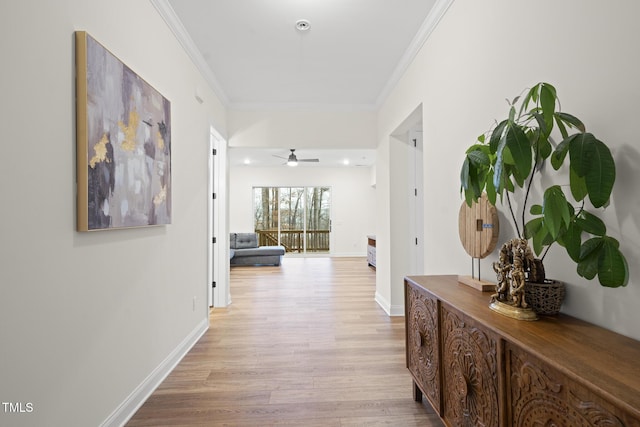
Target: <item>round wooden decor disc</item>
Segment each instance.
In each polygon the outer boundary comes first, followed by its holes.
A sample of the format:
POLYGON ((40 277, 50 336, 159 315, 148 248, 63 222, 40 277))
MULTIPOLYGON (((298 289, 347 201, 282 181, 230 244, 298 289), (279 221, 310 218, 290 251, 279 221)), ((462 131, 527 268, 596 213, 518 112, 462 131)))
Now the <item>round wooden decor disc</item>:
POLYGON ((464 248, 469 255, 474 258, 484 258, 492 252, 496 246, 499 234, 499 225, 497 211, 495 207, 488 200, 486 194, 483 194, 481 198, 470 207, 463 201, 459 213, 459 233, 461 242, 464 248))

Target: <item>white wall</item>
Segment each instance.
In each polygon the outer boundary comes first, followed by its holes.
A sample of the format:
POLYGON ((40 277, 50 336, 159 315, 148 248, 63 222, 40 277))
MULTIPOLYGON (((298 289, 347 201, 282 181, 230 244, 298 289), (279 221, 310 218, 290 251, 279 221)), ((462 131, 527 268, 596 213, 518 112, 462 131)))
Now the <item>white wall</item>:
MULTIPOLYGON (((390 196, 393 170, 389 166, 393 144, 390 139, 392 132, 419 104, 423 105, 425 200, 430 201, 425 208, 425 273, 469 274, 469 259, 459 242, 457 226, 458 212, 462 200, 459 194, 459 173, 466 148, 497 119, 505 115, 508 108, 504 100, 515 96, 538 81, 548 81, 556 86, 564 110, 581 117, 590 131, 609 144, 619 168, 611 205, 604 214, 610 235, 618 238, 630 264, 630 284, 625 288, 607 290, 594 281, 583 280, 575 272, 575 267, 562 248, 556 248, 545 260, 548 275, 567 282, 568 294, 563 311, 632 337, 640 339, 640 310, 640 271, 635 262, 640 256, 640 204, 634 182, 640 182, 640 170, 636 167, 640 158, 635 127, 640 89, 640 52, 635 44, 640 38, 640 28, 634 22, 640 11, 640 3, 629 1, 605 3, 595 0, 540 1, 533 7, 524 1, 496 0, 489 4, 472 0, 456 0, 379 111, 378 131, 377 202, 379 255, 377 292, 390 298, 390 304, 400 304, 402 279, 386 265, 390 257, 388 246, 393 237, 390 231, 390 196)), ((501 243, 510 237, 506 217, 501 214, 501 243)), ((482 270, 488 272, 495 255, 483 260, 482 270)))
POLYGON ((343 148, 347 149, 369 148, 374 149, 376 145, 376 113, 372 111, 339 111, 311 110, 303 110, 229 111, 228 129, 230 147, 264 147, 323 148, 343 148))
POLYGON ((0 8, 0 50, 3 62, 0 82, 3 152, 0 158, 0 402, 32 403, 32 413, 8 414, 0 407, 0 425, 23 426, 95 426, 107 421, 116 425, 150 384, 147 380, 157 378, 157 368, 165 367, 178 356, 174 351, 191 343, 209 325, 206 302, 207 270, 207 157, 210 124, 224 134, 225 111, 149 1, 50 0, 4 3, 0 8), (75 149, 74 30, 86 30, 172 102, 172 160, 173 210, 172 225, 161 227, 87 233, 75 232, 75 149), (193 99, 196 85, 202 90, 203 105, 193 99))
POLYGON ((229 194, 229 228, 230 232, 246 232, 254 230, 253 215, 253 195, 252 188, 256 186, 331 186, 332 214, 332 245, 331 254, 335 256, 366 256, 367 234, 375 234, 375 190, 371 184, 371 171, 369 167, 345 167, 341 168, 305 167, 301 165, 294 168, 286 167, 268 167, 234 166, 230 167, 229 194))

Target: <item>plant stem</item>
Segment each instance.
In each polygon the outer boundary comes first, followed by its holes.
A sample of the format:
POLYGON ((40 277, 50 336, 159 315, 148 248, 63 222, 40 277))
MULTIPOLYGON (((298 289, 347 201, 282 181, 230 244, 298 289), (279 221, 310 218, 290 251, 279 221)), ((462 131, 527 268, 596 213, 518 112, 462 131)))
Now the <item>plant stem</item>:
POLYGON ((532 184, 535 173, 538 166, 539 156, 539 144, 536 144, 535 159, 533 169, 529 178, 529 182, 528 182, 525 194, 523 206, 522 211, 522 221, 523 233, 525 230, 525 223, 526 225, 525 219, 526 209, 528 198, 532 184))
POLYGON ((509 191, 506 191, 506 196, 510 212, 517 232, 518 238, 522 239, 522 236, 520 232, 520 229, 518 225, 512 205, 509 195, 509 191))

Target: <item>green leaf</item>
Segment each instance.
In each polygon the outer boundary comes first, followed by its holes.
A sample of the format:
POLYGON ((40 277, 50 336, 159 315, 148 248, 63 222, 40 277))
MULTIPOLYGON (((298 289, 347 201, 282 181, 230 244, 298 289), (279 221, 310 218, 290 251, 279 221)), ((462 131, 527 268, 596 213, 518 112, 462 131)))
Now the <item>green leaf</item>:
POLYGON ((491 153, 494 154, 498 152, 500 142, 503 138, 504 130, 509 120, 504 120, 496 126, 491 135, 489 143, 491 153))
POLYGON ((465 201, 469 207, 472 207, 474 200, 474 194, 473 190, 469 189, 465 189, 467 190, 464 190, 465 201))
POLYGON ((483 144, 475 144, 471 146, 465 151, 465 154, 468 154, 474 151, 483 151, 483 147, 484 148, 487 146, 483 144))
POLYGON ((570 189, 574 200, 578 201, 582 201, 586 197, 588 193, 586 183, 586 178, 578 176, 578 175, 572 167, 570 169, 570 189))
POLYGON ((532 87, 530 91, 532 101, 533 100, 536 104, 538 101, 539 93, 542 83, 537 83, 536 85, 532 87))
POLYGON ((539 159, 545 159, 549 157, 551 155, 553 148, 548 138, 544 137, 541 136, 536 143, 535 147, 538 152, 539 156, 539 159))
POLYGON ((469 182, 469 178, 470 160, 468 156, 466 156, 461 169, 460 175, 461 189, 463 190, 467 190, 470 186, 469 182))
POLYGON ((606 226, 602 220, 596 216, 586 211, 582 211, 576 219, 576 221, 582 230, 590 234, 597 236, 605 236, 606 232, 606 226))
POLYGON ((532 238, 539 230, 543 225, 543 218, 541 217, 536 217, 531 220, 525 224, 524 237, 526 239, 532 238))
POLYGON ((464 190, 471 191, 473 196, 473 200, 475 201, 481 196, 482 192, 482 188, 484 185, 484 181, 486 172, 486 168, 476 168, 472 162, 469 163, 469 174, 468 187, 464 190))
POLYGON ((471 207, 471 201, 476 201, 481 197, 489 167, 485 165, 475 166, 467 155, 463 164, 461 171, 461 190, 465 190, 465 199, 471 207))
POLYGON ((599 258, 602 251, 602 237, 595 237, 584 242, 581 247, 580 252, 580 261, 578 262, 577 271, 579 275, 589 280, 593 279, 598 273, 599 258))
POLYGON ((474 190, 477 197, 475 198, 480 198, 484 189, 487 176, 488 172, 488 168, 485 167, 481 168, 477 168, 475 171, 476 175, 472 178, 471 182, 474 190))
POLYGON ((619 245, 618 241, 607 236, 603 238, 602 250, 598 262, 598 276, 600 284, 607 287, 613 287, 626 286, 629 278, 628 264, 625 257, 618 249, 619 245))
POLYGON ((505 165, 511 165, 511 166, 515 165, 515 161, 513 156, 508 146, 509 145, 505 146, 502 153, 503 155, 503 161, 505 165))
POLYGON ((556 119, 556 123, 560 126, 560 122, 566 123, 568 126, 577 128, 580 132, 585 133, 586 131, 585 125, 581 121, 581 120, 574 116, 570 114, 561 112, 555 112, 556 119))
POLYGON ((580 261, 580 253, 581 241, 582 229, 576 223, 572 222, 567 229, 563 236, 563 244, 568 254, 571 258, 576 263, 580 261))
MULTIPOLYGON (((494 186, 498 189, 502 189, 502 183, 503 179, 507 179, 507 177, 503 177, 504 169, 504 150, 506 146, 507 139, 505 133, 503 133, 501 138, 498 143, 496 147, 496 159, 494 165, 494 186)), ((498 192, 502 193, 501 191, 498 192)), ((493 141, 493 135, 492 138, 493 141)))
POLYGON ((530 210, 530 214, 535 215, 542 215, 543 213, 543 209, 541 205, 535 204, 531 206, 530 210))
POLYGON ((527 223, 525 225, 524 235, 526 239, 531 239, 534 252, 538 255, 542 252, 544 245, 545 237, 548 236, 548 232, 544 226, 544 221, 542 217, 538 217, 531 220, 527 223))
POLYGON ((553 122, 555 110, 556 98, 556 93, 555 88, 551 85, 547 83, 542 83, 540 90, 540 104, 542 109, 542 113, 546 127, 549 133, 550 133, 553 127, 553 122))
POLYGON ((586 176, 591 165, 590 162, 589 156, 596 138, 591 133, 575 134, 569 143, 569 149, 570 163, 578 175, 582 177, 586 176))
POLYGON ((496 197, 497 199, 496 189, 493 182, 493 170, 490 170, 486 177, 485 184, 485 189, 489 202, 493 205, 497 204, 496 203, 496 197))
POLYGON ((532 166, 532 150, 529 141, 524 132, 518 125, 510 125, 507 131, 507 139, 506 144, 512 156, 517 173, 514 173, 515 177, 523 180, 530 174, 532 166))
POLYGON ((576 138, 579 134, 576 134, 564 139, 556 148, 554 152, 551 157, 551 163, 554 169, 558 170, 563 164, 570 147, 571 141, 576 138))
POLYGON ((563 138, 565 139, 568 137, 568 133, 566 127, 564 123, 558 116, 559 112, 556 112, 555 115, 556 123, 560 131, 563 138))
POLYGON ((571 166, 575 171, 578 176, 585 177, 585 182, 588 195, 590 200, 594 207, 601 207, 608 203, 615 180, 616 173, 614 160, 607 146, 589 133, 579 134, 570 142, 569 151, 571 166))
POLYGON ((472 164, 476 166, 489 166, 490 162, 489 156, 484 152, 479 150, 475 150, 467 153, 467 157, 472 164))
POLYGON ((539 85, 536 85, 531 88, 523 99, 520 110, 519 115, 520 116, 522 116, 523 111, 525 111, 528 107, 529 103, 533 97, 534 102, 537 102, 537 92, 539 88, 539 85))
POLYGON ((593 255, 594 253, 598 253, 602 245, 602 237, 594 237, 589 239, 582 244, 580 250, 580 260, 593 255))
POLYGON ((586 185, 590 201, 594 207, 601 207, 608 202, 614 185, 616 175, 615 164, 610 151, 606 145, 600 141, 594 138, 589 148, 588 155, 588 160, 589 166, 585 177, 586 185))
POLYGON ((516 111, 515 113, 515 109, 513 106, 510 108, 509 115, 509 121, 510 123, 514 123, 515 121, 515 117, 516 111))
POLYGON ((508 189, 506 190, 513 193, 515 191, 515 187, 512 181, 507 177, 504 181, 504 188, 508 189))
POLYGON ((546 137, 548 137, 550 132, 548 132, 548 128, 542 115, 538 113, 534 113, 532 114, 535 119, 542 134, 546 137))
POLYGON ((523 188, 525 183, 526 177, 526 176, 521 175, 520 171, 516 169, 514 168, 516 167, 511 167, 509 168, 508 169, 508 173, 509 173, 513 176, 515 181, 518 186, 518 187, 523 188))
POLYGON ((562 225, 569 226, 570 218, 571 214, 569 210, 566 198, 560 186, 556 185, 548 188, 544 193, 543 204, 543 213, 545 226, 554 240, 558 237, 562 225))

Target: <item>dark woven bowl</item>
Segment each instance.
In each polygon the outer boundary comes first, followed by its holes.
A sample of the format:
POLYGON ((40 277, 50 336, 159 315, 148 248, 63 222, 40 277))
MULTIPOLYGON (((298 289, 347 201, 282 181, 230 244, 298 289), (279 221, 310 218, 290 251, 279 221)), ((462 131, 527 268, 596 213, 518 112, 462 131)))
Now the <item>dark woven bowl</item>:
POLYGON ((527 282, 525 285, 525 300, 529 305, 537 314, 546 315, 554 315, 558 314, 562 305, 565 295, 565 286, 563 282, 557 281, 548 281, 544 283, 535 283, 527 282))

